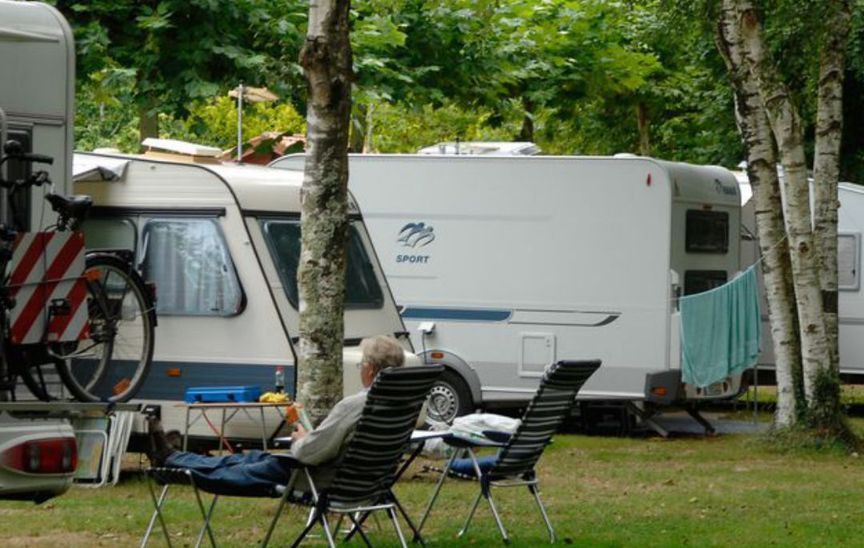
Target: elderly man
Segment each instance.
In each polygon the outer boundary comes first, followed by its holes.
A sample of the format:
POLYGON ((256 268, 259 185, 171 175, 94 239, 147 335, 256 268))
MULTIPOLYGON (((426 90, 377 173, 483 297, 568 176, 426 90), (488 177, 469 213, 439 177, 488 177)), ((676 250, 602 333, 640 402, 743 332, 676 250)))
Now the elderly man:
MULTIPOLYGON (((335 473, 334 463, 338 462, 356 426, 365 404, 367 391, 380 371, 392 367, 401 367, 404 362, 404 350, 393 337, 378 336, 361 341, 362 357, 360 373, 363 390, 340 401, 320 425, 312 431, 306 431, 299 423, 293 437, 291 454, 303 464, 316 467, 312 472, 316 486, 326 487, 335 473)), ((221 457, 210 457, 191 453, 175 451, 166 440, 160 425, 155 420, 150 423, 153 452, 149 456, 153 465, 190 469, 197 484, 206 491, 222 494, 257 496, 275 496, 277 486, 285 486, 292 472, 288 459, 282 459, 269 453, 257 450, 221 457)))

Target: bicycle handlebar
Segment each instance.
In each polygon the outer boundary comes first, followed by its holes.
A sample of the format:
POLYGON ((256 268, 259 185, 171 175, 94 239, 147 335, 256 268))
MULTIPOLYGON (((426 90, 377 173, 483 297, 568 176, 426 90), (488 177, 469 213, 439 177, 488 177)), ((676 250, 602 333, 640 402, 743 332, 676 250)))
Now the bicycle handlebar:
POLYGON ((22 154, 9 155, 3 159, 12 159, 22 161, 24 162, 37 163, 52 165, 54 161, 53 157, 45 155, 32 153, 20 153, 22 154))

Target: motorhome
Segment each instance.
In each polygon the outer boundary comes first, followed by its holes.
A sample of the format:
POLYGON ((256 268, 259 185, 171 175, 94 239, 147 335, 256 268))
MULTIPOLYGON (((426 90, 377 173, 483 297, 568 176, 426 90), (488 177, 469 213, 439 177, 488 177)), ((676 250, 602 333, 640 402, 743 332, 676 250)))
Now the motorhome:
MULTIPOLYGON (((740 391, 740 375, 701 390, 681 384, 677 297, 717 287, 733 277, 739 268, 738 227, 740 223, 739 189, 728 170, 632 157, 476 157, 407 155, 355 155, 351 157, 349 187, 358 200, 414 345, 426 360, 445 364, 448 371, 432 392, 450 402, 445 419, 480 406, 524 403, 534 391, 545 367, 556 360, 601 358, 604 364, 579 393, 580 400, 637 402, 646 407, 733 396, 740 391)), ((299 173, 303 166, 302 155, 279 159, 270 165, 299 173)))
MULTIPOLYGON (((68 23, 56 9, 44 3, 0 0, 0 105, 0 144, 12 138, 20 143, 25 151, 51 156, 54 160, 53 165, 38 167, 49 172, 57 193, 64 194, 70 191, 73 138, 75 68, 74 39, 68 23)), ((48 223, 52 217, 51 208, 43 208, 42 189, 37 189, 35 197, 24 192, 15 197, 21 202, 16 205, 23 225, 36 229, 48 223)), ((10 161, 7 167, 9 177, 22 178, 32 166, 28 164, 10 161)), ((4 208, 0 207, 0 213, 5 213, 4 208)))
MULTIPOLYGON (((72 126, 74 107, 74 43, 70 27, 57 10, 43 3, 0 1, 0 158, 3 146, 10 138, 18 141, 25 151, 50 156, 55 160, 52 166, 38 166, 49 172, 58 193, 65 193, 71 180, 72 126)), ((6 465, 0 471, 0 499, 21 499, 43 501, 67 491, 72 481, 76 448, 73 429, 66 419, 52 418, 44 411, 38 419, 24 417, 7 409, 0 410, 0 457, 6 465), (51 462, 68 464, 62 469, 52 468, 51 462)), ((21 224, 35 230, 52 219, 50 208, 45 208, 40 193, 19 193, 15 209, 21 224)), ((0 177, 21 178, 29 175, 30 164, 8 161, 0 170, 0 177)), ((10 211, 4 192, 0 192, 0 222, 8 221, 10 211)))
MULTIPOLYGON (((160 405, 165 427, 184 431, 186 422, 181 404, 187 387, 253 385, 272 391, 276 367, 284 367, 288 393, 293 393, 299 320, 296 278, 300 249, 300 190, 303 174, 257 166, 220 163, 213 157, 221 151, 188 146, 181 151, 139 156, 76 154, 75 192, 93 196, 94 208, 84 228, 88 249, 125 249, 131 251, 144 279, 156 284, 158 324, 154 357, 149 376, 135 400, 160 405)), ((351 199, 345 320, 345 392, 354 393, 361 387, 355 365, 360 359, 358 344, 367 335, 390 334, 402 339, 408 352, 412 349, 356 203, 351 199)), ((226 425, 226 435, 233 440, 261 440, 261 425, 241 414, 226 425)), ((204 420, 189 429, 190 440, 212 440, 215 432, 204 420)), ((280 422, 277 412, 265 417, 267 432, 272 432, 280 422)))
MULTIPOLYGON (((847 378, 859 380, 864 373, 864 290, 861 283, 861 242, 864 231, 864 186, 842 181, 838 186, 838 197, 840 204, 838 211, 838 293, 840 374, 847 378)), ((759 260, 759 251, 754 206, 751 187, 745 172, 735 172, 740 187, 742 204, 742 244, 741 263, 743 269, 759 260)), ((763 290, 763 348, 758 364, 759 368, 768 371, 773 370, 775 361, 771 339, 770 325, 763 290)))

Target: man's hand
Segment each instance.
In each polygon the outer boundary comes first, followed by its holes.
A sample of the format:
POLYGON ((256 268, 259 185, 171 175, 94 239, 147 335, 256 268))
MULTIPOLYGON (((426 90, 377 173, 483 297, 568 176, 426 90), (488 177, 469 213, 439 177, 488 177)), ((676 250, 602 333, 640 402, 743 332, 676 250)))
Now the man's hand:
POLYGON ((306 436, 308 432, 299 421, 295 425, 295 430, 292 435, 292 443, 300 440, 306 436))

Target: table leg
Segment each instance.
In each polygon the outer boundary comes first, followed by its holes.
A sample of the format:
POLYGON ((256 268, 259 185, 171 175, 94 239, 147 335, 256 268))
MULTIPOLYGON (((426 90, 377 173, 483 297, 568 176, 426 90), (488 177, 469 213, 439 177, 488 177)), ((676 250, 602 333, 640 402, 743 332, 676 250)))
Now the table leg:
POLYGON ((190 419, 191 407, 187 406, 185 416, 185 422, 183 440, 183 450, 185 453, 188 449, 188 434, 190 426, 190 419))
POLYGON ((222 406, 221 413, 221 419, 219 433, 219 456, 223 455, 224 438, 224 434, 226 418, 226 408, 222 406))
POLYGON ((264 408, 259 406, 260 415, 260 419, 262 440, 262 450, 267 451, 267 435, 266 430, 264 408))

